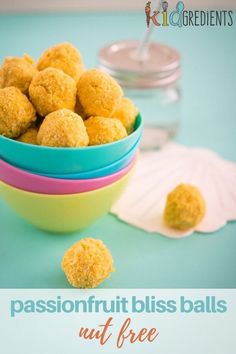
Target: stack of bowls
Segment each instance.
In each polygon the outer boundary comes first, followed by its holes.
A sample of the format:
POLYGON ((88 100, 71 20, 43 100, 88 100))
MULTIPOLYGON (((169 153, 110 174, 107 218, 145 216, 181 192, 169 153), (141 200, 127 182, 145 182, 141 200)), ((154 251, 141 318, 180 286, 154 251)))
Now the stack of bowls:
POLYGON ((0 194, 5 200, 19 215, 32 224, 44 230, 55 232, 69 232, 85 228, 110 211, 111 207, 123 191, 132 173, 137 157, 137 153, 142 131, 142 120, 139 114, 136 119, 135 128, 132 134, 121 140, 109 144, 79 148, 55 148, 26 144, 0 136, 0 194))

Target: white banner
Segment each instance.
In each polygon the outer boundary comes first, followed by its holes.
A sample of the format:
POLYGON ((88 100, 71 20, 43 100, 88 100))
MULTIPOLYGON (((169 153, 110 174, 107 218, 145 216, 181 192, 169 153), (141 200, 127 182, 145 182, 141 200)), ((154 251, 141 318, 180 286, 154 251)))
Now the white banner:
POLYGON ((234 354, 236 350, 236 290, 176 290, 172 289, 164 290, 152 289, 144 290, 95 290, 31 289, 5 290, 0 290, 0 353, 9 354, 90 354, 102 353, 107 354, 125 353, 168 354, 234 354))

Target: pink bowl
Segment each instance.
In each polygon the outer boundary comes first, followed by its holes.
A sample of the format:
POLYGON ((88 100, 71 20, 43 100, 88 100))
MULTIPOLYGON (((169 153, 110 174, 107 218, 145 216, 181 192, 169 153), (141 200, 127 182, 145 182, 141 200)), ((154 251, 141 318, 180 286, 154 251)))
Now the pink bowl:
POLYGON ((2 160, 0 160, 0 180, 16 188, 31 192, 45 194, 55 194, 59 195, 66 194, 72 194, 85 192, 90 191, 104 187, 108 185, 117 181, 129 172, 133 167, 136 161, 136 157, 134 157, 130 164, 123 169, 115 173, 104 177, 92 179, 80 179, 76 180, 62 179, 51 178, 30 173, 15 167, 9 164, 2 160))

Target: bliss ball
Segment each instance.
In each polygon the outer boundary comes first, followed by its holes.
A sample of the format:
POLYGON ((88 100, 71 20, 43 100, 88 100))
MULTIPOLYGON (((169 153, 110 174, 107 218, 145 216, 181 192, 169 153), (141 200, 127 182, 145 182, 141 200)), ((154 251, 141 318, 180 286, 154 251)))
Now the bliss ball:
POLYGON ((26 132, 21 135, 17 138, 18 141, 29 144, 37 145, 37 140, 38 128, 36 126, 32 126, 27 129, 26 132))
POLYGON ((73 112, 69 110, 65 109, 61 109, 47 115, 41 125, 37 137, 37 141, 39 145, 49 146, 56 147, 79 147, 88 146, 89 140, 83 120, 80 116, 73 112))
POLYGON ((92 69, 84 72, 81 76, 78 82, 77 87, 77 94, 83 108, 85 112, 88 117, 93 116, 99 116, 110 117, 119 103, 123 94, 121 87, 118 84, 111 76, 97 69, 92 69))
POLYGON ((29 88, 29 92, 30 98, 36 109, 39 115, 43 117, 50 113, 55 111, 59 109, 65 108, 69 109, 73 111, 75 106, 76 100, 76 85, 74 80, 69 76, 62 71, 54 68, 48 68, 44 70, 39 72, 34 76, 29 88))
POLYGON ((10 138, 16 138, 25 132, 32 124, 36 119, 36 113, 34 107, 28 99, 18 88, 14 87, 8 87, 6 88, 0 89, 0 134, 10 138))
POLYGON ((86 238, 81 240, 68 249, 65 254, 62 261, 62 269, 67 277, 68 281, 73 287, 80 288, 95 288, 105 280, 114 271, 112 255, 102 241, 91 238, 86 238))
POLYGON ((180 184, 167 196, 167 200, 164 212, 164 219, 166 224, 170 227, 180 230, 187 230, 192 228, 199 224, 204 217, 206 208, 204 199, 202 195, 199 190, 195 187, 189 184, 180 184))
POLYGON ((126 137, 127 135, 126 129, 124 127, 120 120, 114 118, 110 118, 98 116, 94 117, 91 117, 84 122, 86 127, 89 138, 89 145, 97 145, 110 143, 121 139, 126 137))
POLYGON ((0 87, 2 88, 9 87, 13 86, 18 88, 24 94, 28 95, 28 89, 33 77, 37 73, 37 69, 34 67, 32 58, 25 54, 22 58, 16 57, 7 57, 4 61, 1 70, 0 77, 1 75, 0 82, 0 87))
POLYGON ((128 98, 122 98, 112 115, 112 117, 119 119, 125 127, 128 134, 132 133, 134 129, 134 126, 138 112, 138 111, 133 102, 128 98))
POLYGON ((43 70, 49 67, 51 67, 62 70, 65 73, 73 78, 77 82, 82 73, 83 73, 84 69, 83 61, 80 53, 77 48, 75 48, 72 44, 68 43, 62 43, 54 46, 46 50, 39 59, 37 66, 38 70, 43 70))

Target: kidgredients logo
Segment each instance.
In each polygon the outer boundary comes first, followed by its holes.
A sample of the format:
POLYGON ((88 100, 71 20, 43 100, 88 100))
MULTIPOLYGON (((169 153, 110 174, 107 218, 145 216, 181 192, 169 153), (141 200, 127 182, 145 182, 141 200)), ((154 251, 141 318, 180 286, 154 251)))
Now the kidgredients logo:
POLYGON ((145 6, 146 22, 148 28, 152 22, 156 27, 161 26, 167 27, 168 25, 180 27, 186 26, 187 27, 194 26, 192 27, 203 26, 232 26, 234 22, 233 18, 234 12, 231 10, 186 10, 185 7, 184 2, 180 1, 176 4, 175 10, 169 11, 168 8, 168 2, 164 0, 161 4, 161 11, 157 10, 157 9, 152 11, 151 5, 151 1, 148 1, 145 6))

